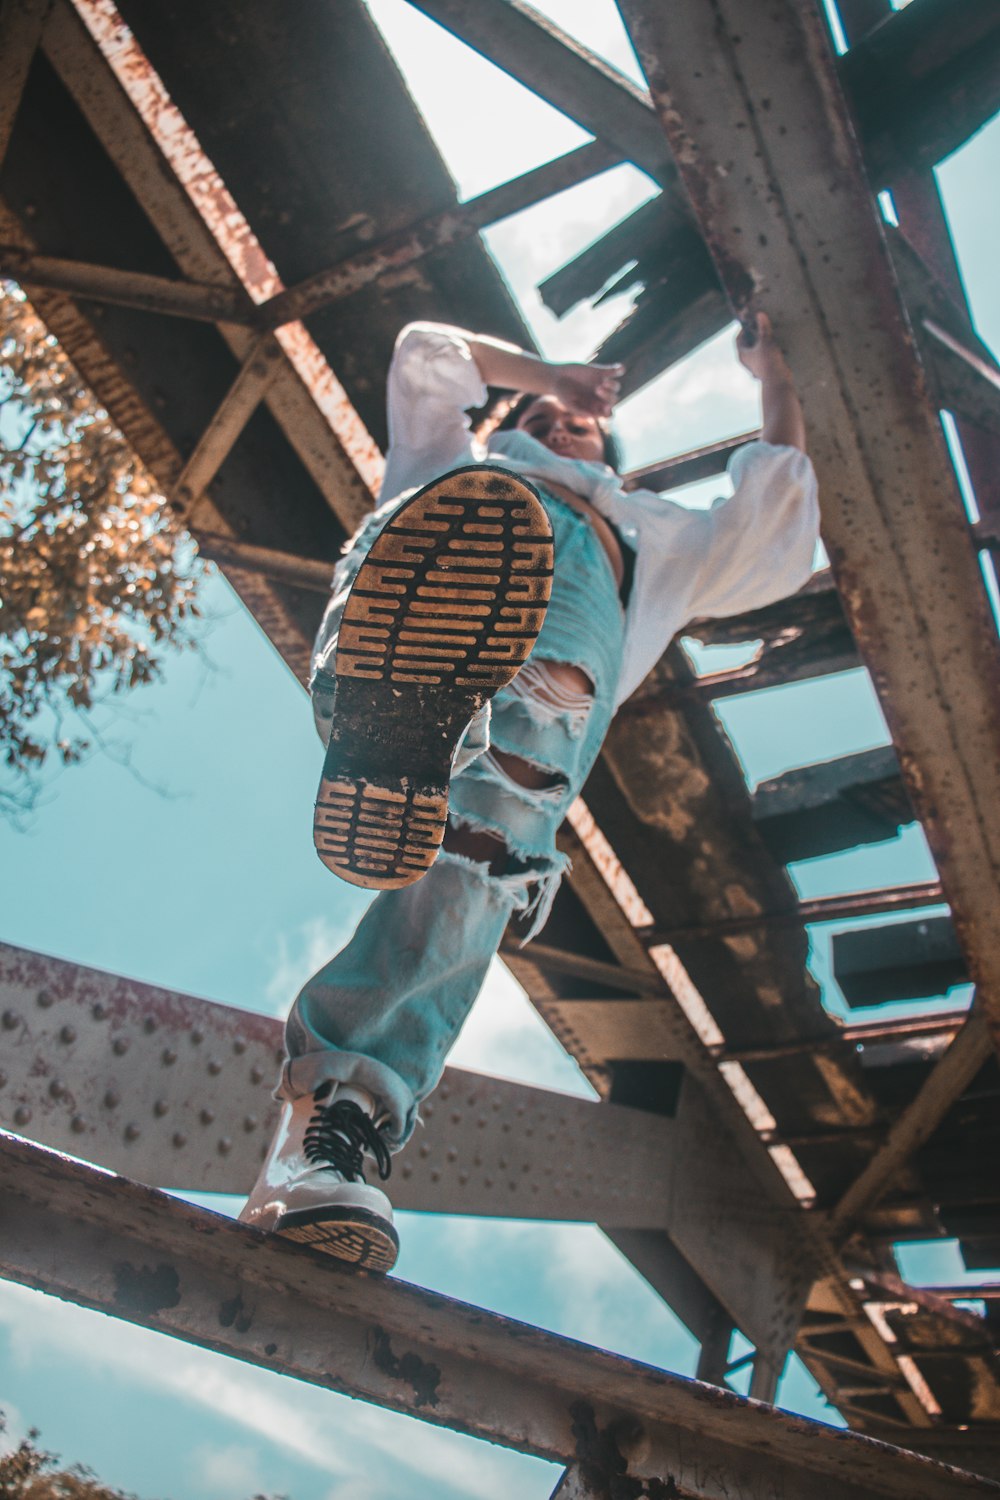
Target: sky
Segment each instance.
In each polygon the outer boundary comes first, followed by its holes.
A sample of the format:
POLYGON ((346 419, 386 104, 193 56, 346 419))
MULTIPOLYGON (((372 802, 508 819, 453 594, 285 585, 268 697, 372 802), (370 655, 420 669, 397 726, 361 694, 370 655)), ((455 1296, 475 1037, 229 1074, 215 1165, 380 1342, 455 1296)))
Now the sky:
MULTIPOLYGON (((115 751, 57 777, 26 832, 0 827, 4 864, 17 870, 0 918, 2 940, 244 1008, 282 1016, 300 983, 348 938, 367 897, 331 878, 314 856, 309 828, 320 754, 304 694, 219 577, 206 590, 208 617, 201 653, 170 658, 163 682, 138 694, 107 726, 115 751)), ((14 1435, 38 1425, 46 1445, 144 1499, 240 1500, 255 1492, 280 1492, 301 1500, 548 1497, 559 1474, 555 1467, 341 1398, 9 1285, 0 1284, 0 1400, 14 1435)), ((399 1277, 682 1373, 692 1373, 698 1349, 687 1331, 594 1227, 402 1215, 399 1277)), ((398 0, 369 0, 465 198, 582 143, 584 133, 398 0)), ((586 357, 628 308, 624 299, 556 321, 541 307, 535 284, 653 193, 644 174, 624 166, 488 231, 486 240, 549 357, 586 357)), ((752 785, 786 769, 886 743, 886 727, 863 671, 724 701, 716 708, 752 785)), ((757 392, 724 334, 624 405, 619 416, 629 466, 749 429, 758 422, 757 392)), ((498 962, 451 1058, 458 1064, 588 1096, 592 1091, 498 962)), ((986 341, 1000 348, 1000 296, 994 274, 1000 205, 984 188, 1000 171, 1000 122, 996 121, 938 171, 978 327, 986 341)), ((932 877, 934 869, 918 829, 880 845, 795 866, 792 878, 806 897, 932 877)), ((638 74, 612 0, 549 0, 537 7, 633 77, 638 74)), ((904 1247, 899 1260, 904 1274, 922 1283, 960 1279, 957 1250, 947 1245, 904 1247)), ((804 1371, 793 1365, 778 1395, 787 1407, 833 1421, 804 1371)), ((813 930, 812 965, 831 1011, 846 1012, 829 972, 829 926, 813 930)), ((684 497, 697 505, 720 490, 714 482, 684 497)))

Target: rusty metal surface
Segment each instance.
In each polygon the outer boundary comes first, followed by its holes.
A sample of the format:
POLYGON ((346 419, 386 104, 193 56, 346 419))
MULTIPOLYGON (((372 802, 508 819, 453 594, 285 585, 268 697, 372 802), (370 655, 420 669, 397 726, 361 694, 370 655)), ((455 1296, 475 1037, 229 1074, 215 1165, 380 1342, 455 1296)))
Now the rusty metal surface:
POLYGON ((996 636, 958 500, 955 480, 903 315, 819 21, 811 5, 777 5, 752 29, 745 28, 726 2, 655 9, 640 0, 622 0, 621 8, 639 49, 661 117, 706 237, 737 312, 766 304, 800 383, 823 502, 826 540, 847 610, 879 690, 915 806, 921 815, 985 1006, 1000 1039, 1000 956, 990 938, 1000 868, 1000 665, 996 636), (670 60, 693 55, 713 59, 697 78, 670 60))
POLYGON ((292 320, 308 317, 325 306, 353 295, 376 281, 386 285, 417 261, 434 252, 476 236, 480 230, 602 172, 621 161, 620 153, 596 140, 458 206, 433 215, 351 255, 270 299, 260 307, 260 315, 268 327, 278 327, 292 320))
POLYGON ((252 416, 281 372, 284 354, 280 344, 273 335, 263 334, 251 349, 238 374, 187 459, 175 487, 176 503, 186 524, 197 527, 197 510, 205 491, 213 480, 252 416))
MULTIPOLYGON (((759 1342, 770 1338, 777 1299, 783 1310, 784 1347, 790 1342, 812 1276, 790 1217, 796 1210, 750 1186, 737 1151, 693 1077, 686 1079, 671 1117, 608 1103, 599 1104, 450 1068, 422 1111, 425 1127, 393 1173, 393 1197, 398 1207, 433 1212, 599 1222, 608 1229, 633 1228, 665 1230, 749 1337, 759 1342), (744 1224, 738 1244, 730 1243, 725 1232, 735 1212, 744 1224)), ((249 1191, 277 1116, 270 1093, 283 1052, 278 1021, 0 945, 0 1034, 4 1038, 0 1126, 159 1187, 235 1193, 249 1191)))
POLYGON ((114 303, 144 311, 216 323, 222 321, 244 324, 253 322, 253 305, 247 295, 234 289, 196 283, 31 253, 21 247, 0 245, 0 273, 17 281, 29 290, 36 287, 66 292, 93 301, 114 303))
POLYGON ((642 1441, 631 1443, 629 1471, 637 1479, 657 1478, 661 1489, 707 1500, 860 1500, 864 1497, 934 1500, 998 1493, 995 1483, 687 1381, 397 1283, 338 1269, 323 1258, 8 1136, 0 1149, 0 1266, 7 1277, 295 1377, 568 1464, 579 1459, 579 1425, 611 1435, 623 1418, 642 1425, 642 1441))
POLYGON ((0 164, 5 155, 30 68, 52 0, 3 0, 0 10, 0 164))

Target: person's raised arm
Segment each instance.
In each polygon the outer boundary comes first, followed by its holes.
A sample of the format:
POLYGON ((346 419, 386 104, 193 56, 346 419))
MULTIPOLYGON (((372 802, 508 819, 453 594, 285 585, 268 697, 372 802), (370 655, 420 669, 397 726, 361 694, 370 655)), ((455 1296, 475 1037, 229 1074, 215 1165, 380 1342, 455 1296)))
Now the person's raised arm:
POLYGON ((773 335, 770 320, 766 313, 758 313, 756 319, 756 335, 752 336, 746 328, 742 329, 737 339, 737 350, 741 363, 761 382, 762 408, 762 440, 777 446, 788 446, 806 452, 805 424, 792 373, 773 335))
POLYGON ((466 333, 464 337, 477 367, 485 383, 490 386, 539 395, 554 395, 569 408, 587 416, 609 418, 618 395, 623 366, 550 362, 494 338, 466 333))

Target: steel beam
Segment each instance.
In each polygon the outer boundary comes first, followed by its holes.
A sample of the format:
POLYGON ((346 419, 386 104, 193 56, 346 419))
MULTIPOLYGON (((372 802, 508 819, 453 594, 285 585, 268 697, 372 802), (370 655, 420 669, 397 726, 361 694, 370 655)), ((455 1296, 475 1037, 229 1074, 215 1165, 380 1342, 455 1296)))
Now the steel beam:
POLYGON ((218 472, 242 432, 282 370, 285 359, 284 351, 273 334, 263 334, 254 344, 225 397, 188 458, 175 486, 174 497, 185 525, 197 526, 197 512, 205 491, 218 472))
POLYGON ((618 1475, 659 1484, 647 1494, 684 1494, 704 1500, 874 1500, 955 1500, 959 1496, 997 1496, 997 1485, 846 1432, 839 1432, 399 1283, 342 1270, 323 1257, 14 1138, 4 1136, 0 1153, 0 1270, 18 1282, 276 1371, 568 1465, 587 1459, 580 1432, 600 1434, 618 1453, 618 1475))
POLYGON ((458 206, 430 216, 349 257, 261 304, 258 314, 266 326, 275 328, 309 315, 378 281, 387 279, 427 255, 477 235, 480 230, 611 168, 622 160, 620 153, 596 140, 458 206))
MULTIPOLYGON (((686 1078, 673 1116, 575 1098, 451 1068, 424 1106, 421 1139, 398 1159, 392 1194, 398 1207, 435 1212, 598 1223, 610 1230, 663 1230, 754 1342, 770 1341, 776 1296, 786 1314, 788 1342, 810 1277, 802 1258, 789 1250, 795 1208, 748 1190, 746 1175, 695 1078, 686 1078), (725 1235, 735 1211, 743 1221, 738 1254, 725 1235)), ((270 1093, 282 1053, 280 1024, 274 1020, 0 945, 0 1032, 4 1039, 4 1081, 0 1093, 0 1126, 160 1187, 230 1193, 248 1192, 277 1114, 270 1093)))
POLYGON ((893 1124, 883 1144, 841 1198, 829 1218, 830 1233, 839 1241, 845 1239, 859 1219, 877 1202, 901 1167, 933 1134, 951 1107, 971 1083, 990 1056, 991 1040, 983 1011, 976 1006, 915 1097, 893 1124))
POLYGON ((811 0, 780 0, 747 24, 744 10, 732 0, 680 0, 667 8, 642 0, 619 0, 698 218, 738 315, 767 306, 800 385, 823 504, 827 545, 849 617, 880 693, 916 810, 921 815, 986 1013, 1000 1046, 1000 950, 993 941, 1000 856, 1000 654, 977 562, 961 510, 956 483, 902 309, 819 15, 811 0))
POLYGON ((895 887, 880 888, 838 896, 817 897, 801 901, 795 909, 789 911, 765 912, 739 917, 720 918, 715 922, 698 926, 641 929, 642 936, 650 944, 696 938, 708 938, 772 927, 822 923, 942 904, 944 898, 942 884, 936 880, 895 887))
MULTIPOLYGON (((187 279, 221 285, 238 294, 242 285, 214 234, 199 213, 69 0, 56 0, 42 43, 48 58, 187 279)), ((331 374, 317 351, 317 363, 308 381, 289 362, 266 396, 267 405, 347 533, 352 532, 372 506, 370 479, 381 464, 379 453, 347 399, 325 388, 331 374)), ((245 361, 254 345, 253 331, 223 324, 220 332, 240 364, 245 361)))
POLYGON ((19 246, 3 245, 0 249, 0 274, 10 277, 29 289, 38 287, 65 292, 92 301, 130 307, 141 311, 214 323, 252 324, 257 321, 254 306, 247 294, 234 288, 201 284, 33 253, 19 246))
POLYGON ((30 67, 39 43, 52 0, 2 0, 0 7, 0 166, 4 160, 30 67))

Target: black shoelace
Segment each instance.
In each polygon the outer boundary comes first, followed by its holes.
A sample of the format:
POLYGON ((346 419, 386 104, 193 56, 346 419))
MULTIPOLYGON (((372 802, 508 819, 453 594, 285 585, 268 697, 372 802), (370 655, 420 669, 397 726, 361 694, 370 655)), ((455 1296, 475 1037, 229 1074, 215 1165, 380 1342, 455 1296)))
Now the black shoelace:
POLYGON ((374 1159, 381 1180, 388 1179, 391 1169, 391 1156, 380 1129, 354 1100, 335 1100, 329 1105, 318 1104, 304 1136, 304 1151, 308 1161, 325 1163, 333 1167, 349 1181, 364 1181, 363 1160, 366 1149, 374 1159))

